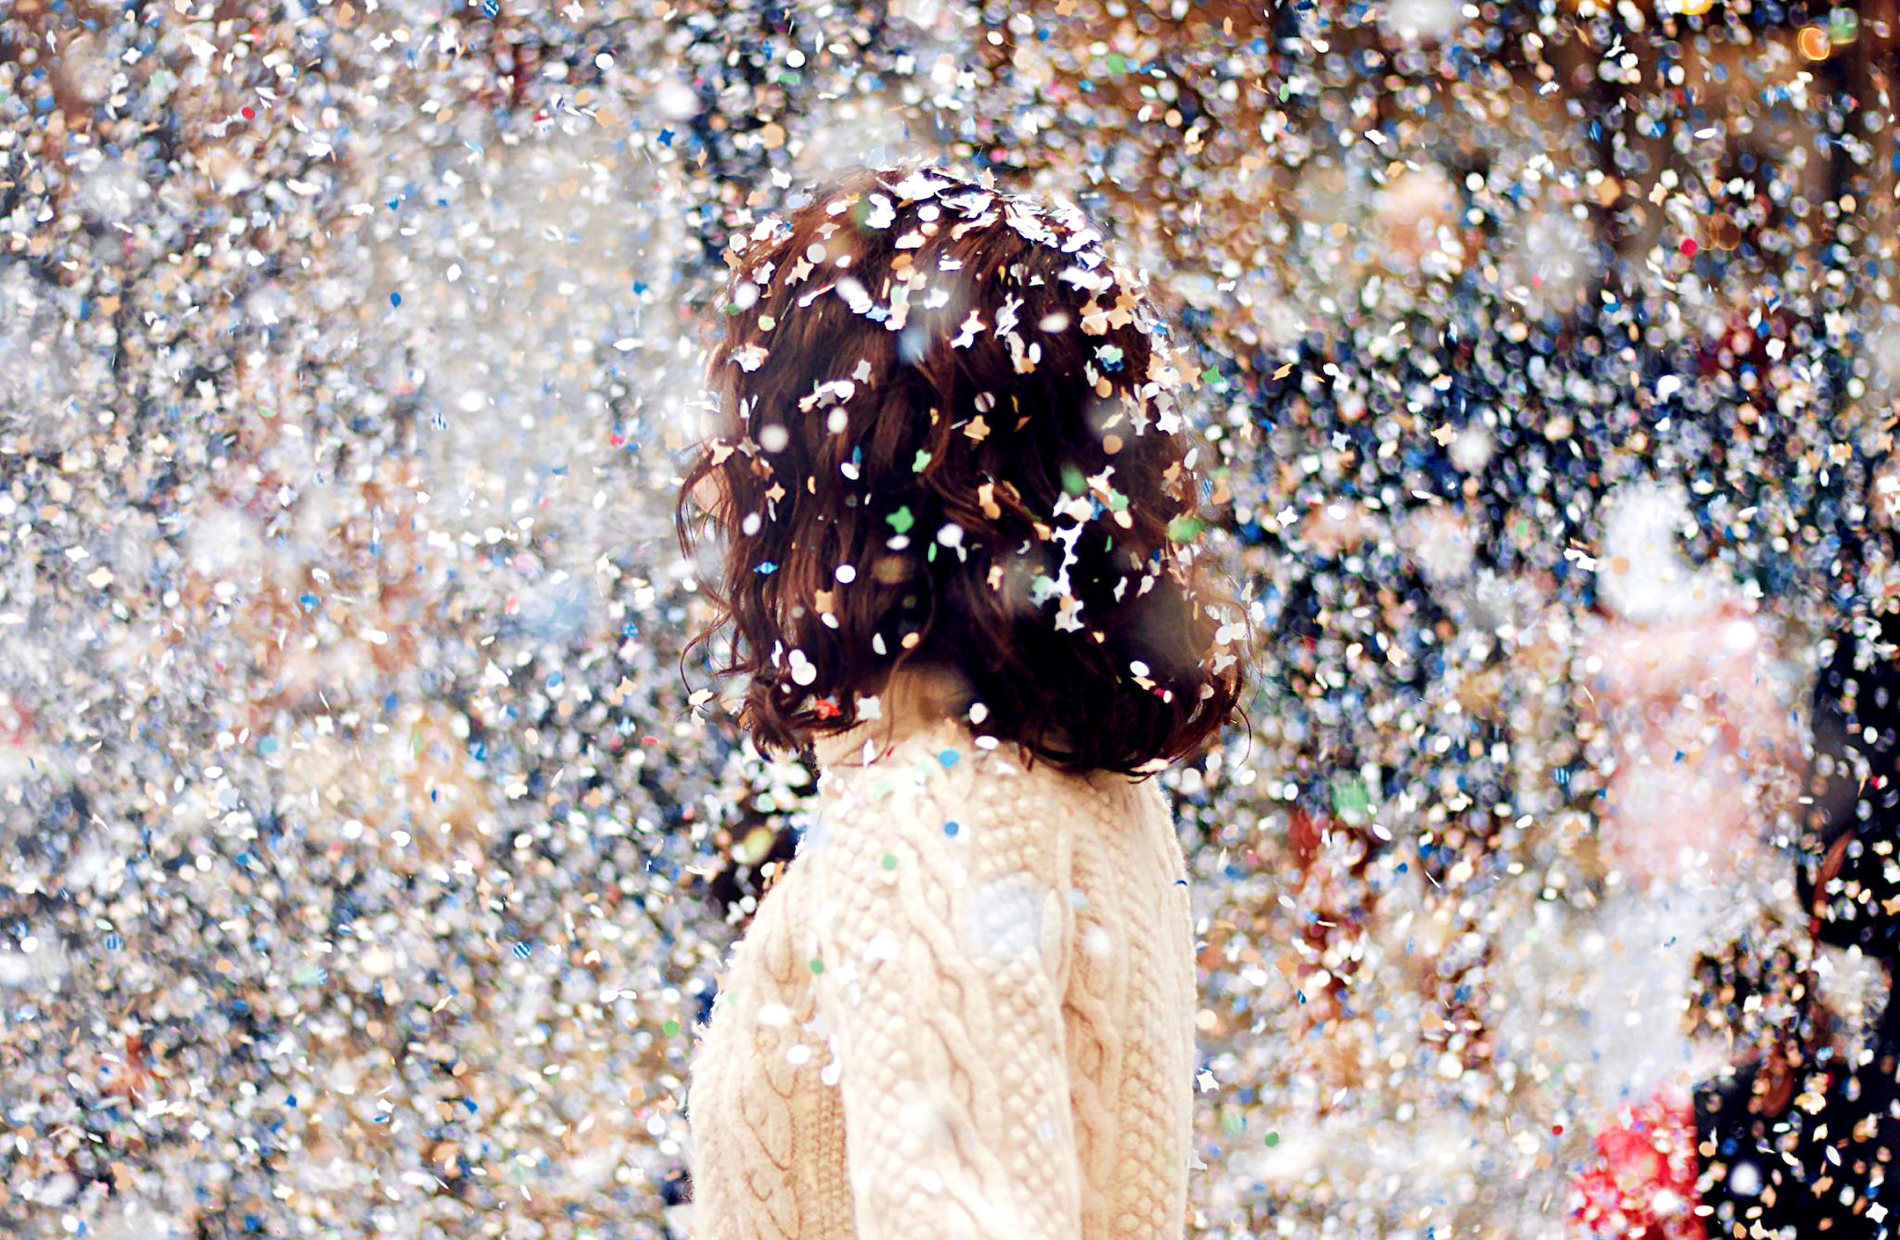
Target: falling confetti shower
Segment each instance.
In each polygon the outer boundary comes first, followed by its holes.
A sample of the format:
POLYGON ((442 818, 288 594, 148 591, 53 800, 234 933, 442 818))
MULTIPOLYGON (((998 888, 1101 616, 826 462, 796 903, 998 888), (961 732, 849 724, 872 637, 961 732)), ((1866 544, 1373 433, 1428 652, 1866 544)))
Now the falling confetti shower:
POLYGON ((1900 390, 1894 105, 1900 6, 1694 0, 1229 4, 1215 0, 729 4, 16 0, 0 10, 0 1226, 14 1237, 683 1237, 689 1222, 685 1072, 725 954, 804 821, 812 769, 745 744, 692 632, 707 610, 670 528, 676 478, 706 419, 699 383, 731 240, 847 164, 936 159, 1087 210, 1152 281, 1194 366, 1186 404, 1215 452, 1205 513, 1254 621, 1249 720, 1200 763, 1166 774, 1193 869, 1202 1008, 1190 1222, 1196 1237, 1559 1236, 1580 1233, 1571 1188, 1612 1112, 1730 1061, 1787 1015, 1737 996, 1805 951, 1784 855, 1816 641, 1856 600, 1893 593, 1878 493, 1900 390))

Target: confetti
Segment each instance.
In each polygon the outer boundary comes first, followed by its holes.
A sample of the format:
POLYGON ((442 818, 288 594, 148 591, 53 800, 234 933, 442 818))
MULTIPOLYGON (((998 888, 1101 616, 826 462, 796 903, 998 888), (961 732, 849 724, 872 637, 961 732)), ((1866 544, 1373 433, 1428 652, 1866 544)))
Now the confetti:
MULTIPOLYGON (((1061 512, 1029 512, 987 464, 1022 450, 1032 401, 935 410, 930 447, 896 463, 964 487, 953 512, 864 495, 901 547, 804 582, 811 626, 904 571, 983 557, 973 518, 1015 522, 1036 563, 984 578, 1070 640, 1095 641, 1064 538, 1131 544, 1128 463, 1145 433, 1195 429, 1208 489, 1154 528, 1230 573, 1243 611, 1224 646, 1251 671, 1248 725, 1156 780, 1179 816, 1199 966, 1193 1206, 1205 1234, 1545 1235, 1564 1225, 1576 1168, 1665 1077, 1791 1027, 1792 977, 1844 1014, 1874 1003, 1879 985, 1809 947, 1778 856, 1820 643, 1854 599, 1898 598, 1878 481, 1900 391, 1893 144, 1876 94, 1891 36, 1843 5, 1805 18, 1736 5, 1380 5, 1357 24, 1322 4, 1241 10, 1060 0, 985 20, 970 6, 909 5, 877 22, 853 8, 718 4, 440 7, 389 1, 155 21, 146 6, 13 5, 0 15, 0 633, 0 1118, 0 1231, 11 1236, 255 1235, 462 1234, 473 1204, 501 1231, 561 1239, 678 1234, 692 1170, 680 1089, 734 940, 815 824, 810 763, 744 741, 717 651, 685 644, 711 612, 712 564, 680 555, 670 533, 679 460, 711 423, 702 345, 759 312, 758 293, 714 301, 728 271, 874 323, 896 359, 996 343, 1032 387, 1061 335, 1085 339, 1096 402, 1048 473, 1066 486, 1061 512), (1032 288, 992 323, 968 305, 981 266, 929 261, 931 235, 986 220, 1062 251, 1064 306, 1032 288), (760 271, 771 219, 832 170, 923 154, 974 182, 908 164, 847 213, 818 251, 760 271), (1071 198, 1169 308, 1147 368, 1103 337, 1149 314, 1108 279, 1103 247, 1021 206, 1027 192, 1071 198), (886 231, 913 265, 887 288, 847 261, 862 230, 886 231)), ((877 370, 854 353, 827 361, 786 409, 758 409, 715 457, 780 469, 790 437, 836 436, 835 478, 870 474, 850 434, 877 370)), ((805 479, 778 476, 747 521, 793 529, 805 479)), ((1130 555, 1122 590, 1137 600, 1175 566, 1130 555)), ((733 376, 780 361, 786 324, 734 358, 733 376)), ((905 778, 940 778, 957 764, 931 754, 905 778)))

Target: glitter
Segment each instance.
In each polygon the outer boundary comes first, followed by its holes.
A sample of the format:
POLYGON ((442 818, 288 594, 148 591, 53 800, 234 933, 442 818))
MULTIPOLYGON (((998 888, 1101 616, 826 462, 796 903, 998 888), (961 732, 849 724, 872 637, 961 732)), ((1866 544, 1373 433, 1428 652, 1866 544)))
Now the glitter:
MULTIPOLYGON (((867 23, 852 6, 801 8, 793 38, 754 5, 505 7, 486 0, 458 23, 407 5, 261 9, 226 31, 16 5, 1 20, 0 154, 12 229, 0 275, 0 811, 8 816, 3 1110, 25 1136, 2 1156, 14 1214, 50 1204, 73 1235, 164 1234, 216 1216, 259 1234, 320 1234, 372 1184, 379 1227, 430 1235, 446 1202, 480 1200, 502 1230, 572 1238, 623 1188, 633 1232, 658 1232, 665 1186, 693 1167, 680 1096, 694 1023, 820 800, 808 766, 743 741, 721 643, 686 649, 716 606, 669 524, 682 451, 716 420, 702 347, 724 330, 768 332, 714 383, 765 372, 813 311, 871 324, 903 376, 992 345, 1030 369, 893 447, 868 433, 889 372, 861 354, 820 358, 784 408, 750 410, 729 465, 779 470, 733 517, 749 534, 803 535, 799 467, 847 483, 913 464, 918 493, 858 493, 901 544, 835 568, 830 612, 968 558, 1010 624, 1033 589, 1055 640, 1099 644, 1106 668, 1179 682, 1116 635, 1190 553, 1218 564, 1237 602, 1213 623, 1249 674, 1248 723, 1139 785, 1180 819, 1184 874, 1164 886, 1195 935, 1199 981, 1196 1227, 1242 1235, 1265 1200, 1296 1234, 1544 1234, 1565 1210, 1573 1165, 1658 1063, 1717 1062, 1783 1017, 1689 1001, 1703 954, 1738 992, 1753 986, 1786 869, 1771 840, 1793 797, 1817 644, 1853 606, 1891 594, 1878 477, 1900 374, 1890 134, 1863 130, 1838 86, 1877 81, 1879 33, 1844 6, 1781 18, 1695 0, 1618 13, 1401 0, 1350 32, 1324 6, 1108 19, 1086 2, 968 23, 946 5, 867 23), (1066 486, 1061 513, 1024 511, 1001 481, 1043 430, 1032 392, 1068 334, 1108 392, 1047 465, 1066 486), (763 272, 773 224, 822 173, 899 149, 945 164, 893 171, 818 244, 763 272), (985 219, 1052 258, 993 323, 968 300, 984 262, 931 257, 930 239, 985 219), (1148 524, 1126 480, 1167 429, 1198 431, 1203 488, 1148 524), (1129 557, 1122 583, 1064 578, 1070 534, 1129 557), (1207 1150, 1320 1116, 1285 1153, 1207 1150), (914 285, 866 261, 868 234, 907 246, 914 285), (1017 196, 1069 193, 1104 229, 1017 196), (155 1068, 191 1064, 186 1115, 155 1068), (1732 1022, 1679 1036, 1681 1011, 1732 1022), (1121 298, 1140 281, 1166 316, 1121 298)), ((1013 700, 989 693, 969 748, 1014 771, 1013 700)), ((1741 1159, 1730 1188, 1762 1190, 1772 1164, 1741 1159)), ((934 742, 889 787, 945 770, 934 742)), ((787 639, 787 681, 822 687, 787 639)), ((750 582, 787 586, 781 549, 750 582)), ((982 833, 945 821, 959 859, 982 833)))

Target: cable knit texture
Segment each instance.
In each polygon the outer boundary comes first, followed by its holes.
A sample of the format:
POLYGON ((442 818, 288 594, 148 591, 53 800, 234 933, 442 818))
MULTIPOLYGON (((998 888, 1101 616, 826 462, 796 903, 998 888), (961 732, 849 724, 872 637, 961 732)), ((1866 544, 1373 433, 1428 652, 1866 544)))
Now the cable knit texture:
POLYGON ((1010 746, 984 753, 954 719, 907 707, 822 746, 818 819, 736 950, 694 1064, 689 1109, 696 1152, 692 1234, 699 1240, 1130 1240, 1183 1234, 1193 1065, 1194 964, 1184 858, 1158 787, 1110 775, 1076 776, 1022 763, 1010 746))

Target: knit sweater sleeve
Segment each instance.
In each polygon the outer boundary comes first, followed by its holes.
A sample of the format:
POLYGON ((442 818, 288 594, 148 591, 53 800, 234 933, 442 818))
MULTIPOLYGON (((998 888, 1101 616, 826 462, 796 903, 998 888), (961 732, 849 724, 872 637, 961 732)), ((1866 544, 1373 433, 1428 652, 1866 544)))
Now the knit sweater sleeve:
POLYGON ((1017 795, 1029 777, 964 770, 950 774, 929 761, 836 803, 813 852, 819 1009, 830 1033, 845 1124, 847 1170, 858 1240, 1075 1240, 1081 1232, 1081 1181, 1070 1099, 1062 1010, 1074 916, 1067 897, 1067 845, 1035 798, 1017 795))

